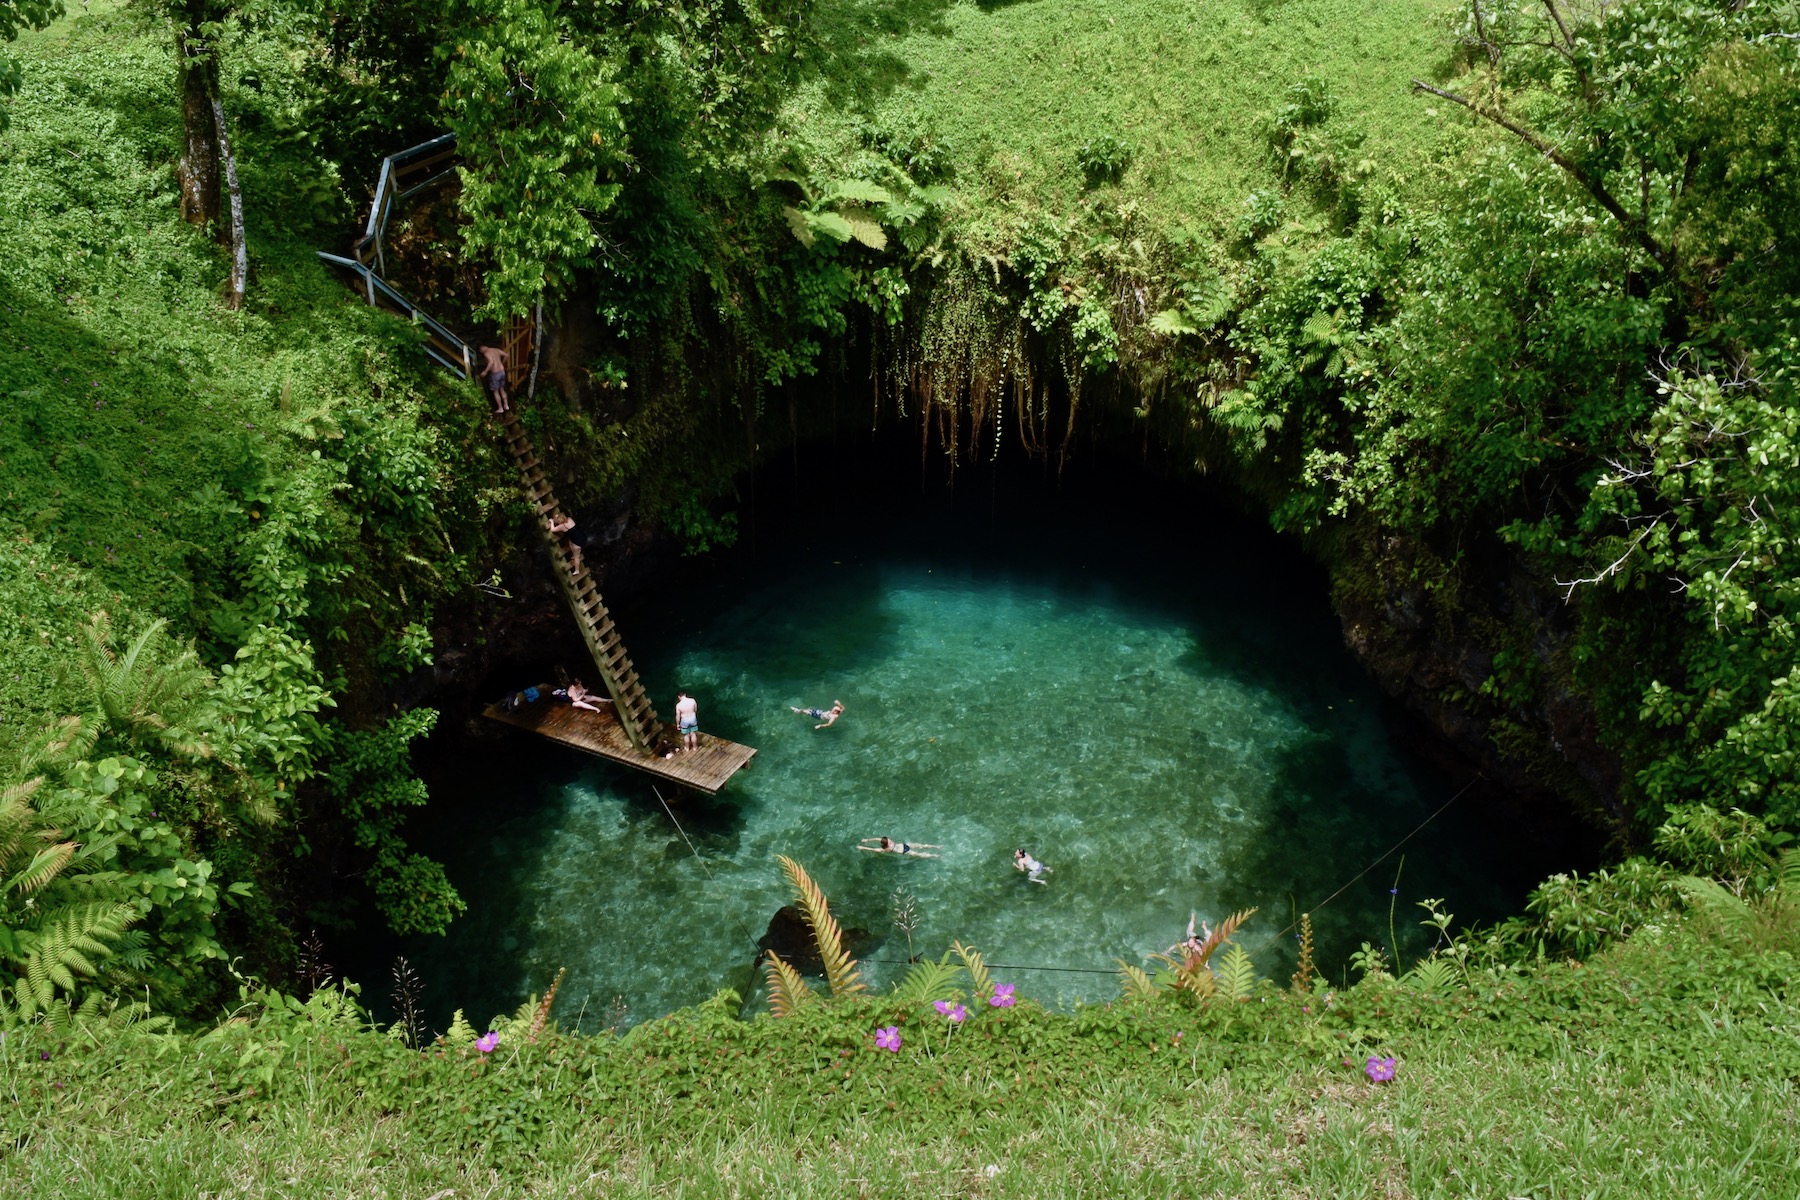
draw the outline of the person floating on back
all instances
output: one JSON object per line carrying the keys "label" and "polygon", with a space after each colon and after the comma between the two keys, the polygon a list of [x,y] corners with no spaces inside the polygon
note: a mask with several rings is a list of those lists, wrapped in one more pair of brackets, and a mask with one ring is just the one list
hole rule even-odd
{"label": "person floating on back", "polygon": [[495,405],[495,414],[505,413],[510,407],[507,386],[507,366],[508,356],[501,348],[490,346],[480,346],[479,351],[483,359],[483,382]]}
{"label": "person floating on back", "polygon": [[1015,869],[1027,873],[1029,882],[1036,883],[1047,886],[1047,882],[1040,877],[1052,870],[1033,857],[1023,847],[1015,850],[1013,861]]}
{"label": "person floating on back", "polygon": [[856,849],[874,853],[892,853],[915,857],[930,859],[940,858],[941,855],[922,853],[920,848],[931,849],[940,849],[944,847],[935,844],[899,842],[882,835],[878,838],[864,838]]}
{"label": "person floating on back", "polygon": [[684,750],[692,751],[697,749],[698,729],[697,702],[683,690],[678,690],[678,698],[675,709],[678,731],[682,738]]}
{"label": "person floating on back", "polygon": [[841,700],[835,700],[831,709],[789,707],[794,713],[804,715],[821,723],[815,725],[815,729],[823,729],[835,723],[845,710],[845,706]]}

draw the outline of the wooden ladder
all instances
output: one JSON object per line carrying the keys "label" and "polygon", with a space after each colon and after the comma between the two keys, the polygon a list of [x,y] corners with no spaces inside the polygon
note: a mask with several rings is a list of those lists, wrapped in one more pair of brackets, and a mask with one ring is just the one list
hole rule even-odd
{"label": "wooden ladder", "polygon": [[624,647],[619,634],[584,563],[578,575],[571,573],[572,562],[560,537],[550,532],[550,524],[560,508],[534,447],[518,421],[516,408],[500,415],[508,455],[520,476],[522,489],[533,507],[535,523],[549,550],[554,571],[624,730],[635,749],[654,754],[663,727]]}

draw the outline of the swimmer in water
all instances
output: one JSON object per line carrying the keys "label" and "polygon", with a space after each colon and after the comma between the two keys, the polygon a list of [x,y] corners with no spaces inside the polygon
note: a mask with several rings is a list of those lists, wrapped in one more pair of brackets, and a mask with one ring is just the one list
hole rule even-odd
{"label": "swimmer in water", "polygon": [[1023,848],[1015,849],[1014,860],[1015,869],[1027,873],[1028,881],[1046,886],[1047,882],[1040,877],[1044,874],[1050,873],[1051,869],[1033,857]]}
{"label": "swimmer in water", "polygon": [[877,838],[864,838],[857,848],[862,851],[877,853],[892,853],[921,858],[931,859],[940,858],[940,855],[923,853],[921,849],[940,849],[944,847],[932,844],[900,842],[884,836]]}
{"label": "swimmer in water", "polygon": [[797,714],[804,715],[821,723],[816,725],[814,729],[822,729],[830,726],[844,713],[845,707],[841,700],[835,700],[831,709],[807,708],[791,707],[791,711]]}

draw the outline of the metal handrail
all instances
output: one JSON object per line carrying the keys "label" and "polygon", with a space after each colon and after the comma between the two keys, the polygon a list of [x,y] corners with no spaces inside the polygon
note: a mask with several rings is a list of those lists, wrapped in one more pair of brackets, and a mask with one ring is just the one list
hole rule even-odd
{"label": "metal handrail", "polygon": [[356,273],[369,306],[375,307],[381,298],[430,334],[425,350],[430,357],[465,380],[474,377],[473,348],[385,280],[385,235],[394,205],[446,180],[457,172],[453,165],[397,192],[408,164],[436,153],[441,161],[454,159],[457,137],[451,132],[390,155],[382,161],[370,214],[362,237],[353,244],[350,259],[323,251],[317,252],[322,260]]}

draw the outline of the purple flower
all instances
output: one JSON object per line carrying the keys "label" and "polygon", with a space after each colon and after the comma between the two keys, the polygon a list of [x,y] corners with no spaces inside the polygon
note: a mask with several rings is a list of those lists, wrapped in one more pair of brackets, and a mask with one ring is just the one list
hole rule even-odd
{"label": "purple flower", "polygon": [[877,1030],[875,1039],[877,1047],[892,1052],[898,1052],[901,1047],[901,1037],[897,1026],[891,1025]]}
{"label": "purple flower", "polygon": [[52,1056],[48,1050],[40,1051],[40,1061],[50,1061]]}
{"label": "purple flower", "polygon": [[1396,1073],[1396,1059],[1390,1056],[1385,1058],[1369,1057],[1365,1067],[1365,1072],[1371,1082],[1380,1083],[1392,1080]]}
{"label": "purple flower", "polygon": [[490,1053],[495,1050],[499,1042],[499,1034],[494,1031],[490,1031],[476,1040],[475,1045],[478,1050],[484,1054]]}
{"label": "purple flower", "polygon": [[1011,1007],[1017,1002],[1014,995],[1015,985],[1008,983],[996,983],[994,987],[993,995],[989,999],[990,1006],[997,1007]]}
{"label": "purple flower", "polygon": [[959,1003],[953,1004],[948,1001],[939,1000],[934,1002],[934,1006],[939,1013],[947,1017],[951,1023],[958,1024],[966,1019],[967,1013],[963,1005]]}

